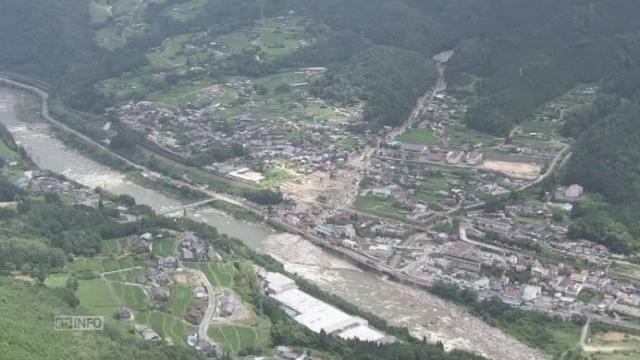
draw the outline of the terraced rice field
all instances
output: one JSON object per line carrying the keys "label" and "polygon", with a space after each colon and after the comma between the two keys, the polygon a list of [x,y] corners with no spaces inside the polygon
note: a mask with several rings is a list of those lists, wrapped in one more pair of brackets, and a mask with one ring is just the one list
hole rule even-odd
{"label": "terraced rice field", "polygon": [[161,337],[171,339],[171,342],[177,345],[187,346],[186,341],[186,336],[191,333],[198,331],[196,327],[189,324],[181,318],[165,313],[157,311],[144,311],[136,314],[135,322],[148,326],[158,333]]}
{"label": "terraced rice field", "polygon": [[234,282],[233,277],[234,269],[232,264],[226,263],[202,263],[200,264],[194,264],[194,268],[200,269],[207,277],[212,284],[217,287],[224,287],[229,288],[233,287]]}
{"label": "terraced rice field", "polygon": [[259,328],[231,325],[221,326],[213,327],[209,329],[209,336],[215,341],[222,344],[225,349],[230,352],[236,354],[241,350],[250,347],[264,347],[269,345],[270,341],[268,328]]}

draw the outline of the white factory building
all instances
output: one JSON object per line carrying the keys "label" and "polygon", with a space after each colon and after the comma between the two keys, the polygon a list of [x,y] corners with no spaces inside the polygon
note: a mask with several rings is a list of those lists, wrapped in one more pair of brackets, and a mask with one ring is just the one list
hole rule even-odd
{"label": "white factory building", "polygon": [[363,341],[382,343],[392,341],[389,337],[380,331],[369,326],[367,320],[356,316],[350,315],[337,308],[318,299],[298,289],[295,281],[279,273],[266,272],[262,269],[258,269],[258,273],[265,283],[265,290],[267,294],[281,304],[285,311],[297,321],[314,332],[319,333],[323,330],[327,334],[339,336],[344,339],[357,339]]}

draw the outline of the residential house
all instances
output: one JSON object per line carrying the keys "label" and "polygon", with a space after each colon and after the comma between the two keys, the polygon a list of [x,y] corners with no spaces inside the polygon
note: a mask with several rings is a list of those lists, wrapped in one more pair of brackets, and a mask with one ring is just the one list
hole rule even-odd
{"label": "residential house", "polygon": [[557,188],[554,194],[554,198],[559,201],[562,201],[572,203],[578,202],[583,199],[584,194],[584,190],[582,186],[575,184],[573,184],[568,187],[561,187],[563,186]]}
{"label": "residential house", "polygon": [[467,152],[466,160],[467,164],[474,166],[479,165],[481,165],[483,161],[483,154],[479,152],[469,152],[468,154]]}
{"label": "residential house", "polygon": [[149,328],[143,325],[135,325],[134,328],[136,332],[142,336],[145,341],[157,342],[162,340],[161,338],[156,332]]}
{"label": "residential house", "polygon": [[399,146],[401,150],[406,152],[418,154],[423,154],[428,152],[428,147],[425,145],[419,144],[403,143]]}
{"label": "residential house", "polygon": [[202,319],[204,315],[204,311],[202,309],[195,307],[190,307],[185,314],[185,319],[189,322],[193,324],[199,324]]}
{"label": "residential house", "polygon": [[461,151],[451,151],[447,153],[446,158],[446,162],[450,164],[459,164],[461,161],[463,157],[464,153]]}
{"label": "residential house", "polygon": [[125,307],[126,308],[121,308],[118,312],[118,319],[128,321],[133,320],[133,313],[130,309]]}
{"label": "residential house", "polygon": [[221,313],[222,317],[228,317],[232,315],[236,309],[236,299],[232,296],[228,296],[225,300],[222,306]]}
{"label": "residential house", "polygon": [[521,293],[520,289],[516,288],[507,288],[503,291],[502,296],[502,302],[509,305],[516,307],[519,307],[522,303],[521,297]]}

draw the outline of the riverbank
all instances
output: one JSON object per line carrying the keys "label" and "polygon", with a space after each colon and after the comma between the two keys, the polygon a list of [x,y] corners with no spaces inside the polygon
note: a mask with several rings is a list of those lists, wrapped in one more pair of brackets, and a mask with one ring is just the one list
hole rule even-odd
{"label": "riverbank", "polygon": [[[460,313],[450,311],[464,311],[459,308],[436,298],[422,291],[403,285],[390,282],[366,271],[338,269],[326,274],[336,276],[330,283],[323,282],[325,270],[321,266],[316,266],[317,272],[298,270],[304,277],[324,287],[325,291],[335,294],[384,318],[389,321],[396,321],[401,326],[407,326],[415,335],[438,333],[439,328],[447,324],[454,327]],[[514,340],[505,336],[500,330],[490,327],[474,317],[469,326],[476,327],[482,331],[462,331],[458,333],[445,333],[440,336],[435,335],[434,339],[446,338],[448,346],[467,348],[480,353],[486,353],[489,357],[500,360],[545,358],[544,356]],[[32,133],[22,132],[22,141],[30,144],[27,150],[35,154],[34,159],[39,166],[48,167],[55,172],[67,172],[81,180],[88,175],[93,175],[97,172],[113,171],[83,157],[79,153],[55,144],[55,140],[47,133]],[[199,211],[189,216],[218,228],[221,232],[240,239],[253,248],[258,250],[267,237],[274,233],[227,217],[220,216],[219,212]],[[140,202],[148,205],[157,210],[172,206],[175,207],[179,202],[155,191],[147,189],[131,189],[126,181],[121,187],[106,187],[111,191],[117,193],[126,191]],[[510,348],[519,348],[524,356],[515,358],[495,349],[490,338],[504,339],[504,344]],[[452,313],[448,320],[434,322],[425,309],[432,308],[432,301],[441,301],[440,312],[444,314]],[[318,247],[311,248],[331,258],[335,255],[324,252]],[[285,254],[280,254],[285,265],[289,260]],[[46,139],[49,143],[44,145],[35,139]],[[487,337],[487,332],[496,335]],[[414,304],[421,304],[417,309]],[[427,302],[422,301],[426,296]],[[133,190],[138,192],[132,195]],[[54,159],[48,160],[52,155]]]}

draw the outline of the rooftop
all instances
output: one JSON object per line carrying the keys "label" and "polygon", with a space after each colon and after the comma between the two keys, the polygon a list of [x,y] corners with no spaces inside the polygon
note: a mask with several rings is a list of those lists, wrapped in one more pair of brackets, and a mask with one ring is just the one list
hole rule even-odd
{"label": "rooftop", "polygon": [[297,289],[290,289],[279,294],[273,295],[273,298],[289,308],[297,312],[299,315],[295,316],[295,320],[318,334],[322,330],[329,334],[356,325],[367,325],[366,320],[352,316]]}
{"label": "rooftop", "polygon": [[338,334],[338,336],[344,339],[357,339],[361,341],[378,342],[382,341],[385,337],[384,334],[368,326],[364,325],[359,325],[357,326],[346,330]]}

